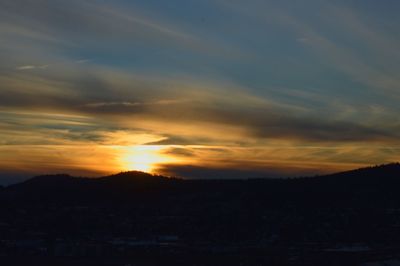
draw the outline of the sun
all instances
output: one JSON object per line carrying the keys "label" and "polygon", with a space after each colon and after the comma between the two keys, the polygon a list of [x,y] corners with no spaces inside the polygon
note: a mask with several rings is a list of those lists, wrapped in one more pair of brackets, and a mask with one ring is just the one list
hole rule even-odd
{"label": "sun", "polygon": [[120,161],[121,165],[124,170],[133,170],[146,172],[153,173],[157,165],[173,161],[173,159],[169,157],[162,153],[163,147],[155,145],[137,145],[139,146],[121,147]]}

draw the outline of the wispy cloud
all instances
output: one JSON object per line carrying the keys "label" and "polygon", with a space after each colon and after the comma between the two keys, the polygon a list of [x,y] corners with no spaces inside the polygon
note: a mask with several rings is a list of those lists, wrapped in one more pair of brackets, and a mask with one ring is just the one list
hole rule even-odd
{"label": "wispy cloud", "polygon": [[45,69],[49,67],[51,65],[22,65],[24,66],[20,66],[15,69],[20,70],[24,70],[39,69]]}
{"label": "wispy cloud", "polygon": [[188,102],[188,100],[155,100],[157,101],[147,102],[128,102],[124,101],[120,102],[101,102],[85,104],[84,106],[89,107],[95,108],[108,107],[130,107],[141,106],[162,105],[169,105],[181,103],[186,102]]}
{"label": "wispy cloud", "polygon": [[79,59],[81,60],[77,60],[74,62],[81,64],[86,63],[91,61],[91,59]]}
{"label": "wispy cloud", "polygon": [[29,65],[23,65],[25,66],[20,66],[16,68],[19,70],[24,70],[35,69],[36,67],[37,66]]}

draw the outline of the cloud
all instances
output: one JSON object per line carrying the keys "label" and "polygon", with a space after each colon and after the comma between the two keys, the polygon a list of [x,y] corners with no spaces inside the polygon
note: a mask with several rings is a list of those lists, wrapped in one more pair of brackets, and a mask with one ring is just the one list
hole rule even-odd
{"label": "cloud", "polygon": [[138,106],[142,105],[141,103],[123,102],[99,102],[97,103],[91,103],[84,105],[87,107],[95,108],[104,107],[120,106],[125,107],[134,106]]}
{"label": "cloud", "polygon": [[[347,8],[323,2],[320,8],[320,13],[327,13],[321,23],[326,22],[330,23],[329,27],[333,27],[339,34],[339,38],[328,34],[321,30],[319,26],[295,15],[282,12],[277,12],[275,15],[276,20],[280,23],[296,33],[302,35],[302,39],[307,39],[303,43],[308,46],[323,59],[327,60],[330,66],[338,71],[346,74],[356,81],[367,86],[369,93],[389,95],[398,99],[398,90],[397,85],[400,80],[397,73],[391,73],[383,69],[378,59],[382,58],[382,53],[391,54],[385,60],[384,64],[386,64],[394,59],[393,56],[397,58],[399,54],[396,48],[398,43],[385,36],[385,34],[365,24],[356,14],[356,12]],[[360,54],[358,47],[370,47],[368,58],[365,54]],[[349,36],[353,38],[358,35],[357,45],[349,45]]]}
{"label": "cloud", "polygon": [[25,70],[32,69],[36,68],[36,66],[30,65],[26,65],[22,66],[16,68],[19,70]]}
{"label": "cloud", "polygon": [[[222,82],[208,82],[183,77],[176,82],[175,78],[136,76],[118,70],[92,65],[89,70],[80,65],[66,65],[61,67],[62,75],[54,69],[39,77],[28,74],[9,74],[0,78],[4,84],[8,83],[8,89],[0,91],[0,102],[4,107],[16,109],[29,108],[46,111],[66,113],[76,113],[105,121],[113,117],[113,123],[122,128],[130,128],[134,119],[134,127],[145,127],[151,123],[160,125],[150,130],[157,130],[162,134],[173,136],[181,136],[180,140],[187,139],[203,143],[213,139],[239,141],[244,137],[266,139],[286,139],[324,142],[347,141],[395,141],[398,137],[395,124],[390,128],[382,128],[378,123],[381,115],[377,116],[376,120],[354,121],[348,115],[341,115],[344,111],[343,106],[330,106],[328,120],[325,114],[309,108],[303,108],[287,104],[273,98],[267,99],[253,95],[245,88]],[[230,132],[232,139],[217,132],[224,129]],[[205,133],[200,130],[206,125],[215,133]],[[183,133],[181,128],[191,128],[192,133]],[[320,97],[315,99],[321,101]]]}
{"label": "cloud", "polygon": [[[216,144],[216,143],[215,139],[203,137],[201,136],[185,135],[187,136],[178,135],[164,134],[162,139],[152,142],[146,143],[146,145],[205,145]],[[221,143],[220,139],[217,142]]]}
{"label": "cloud", "polygon": [[[278,55],[274,65],[281,65],[284,60],[290,61],[294,66],[286,65],[283,70],[301,71],[301,84],[310,75],[307,86],[316,82],[330,89],[319,88],[319,90],[332,94],[341,95],[340,93],[345,93],[351,97],[344,99],[357,104],[357,100],[370,101],[380,101],[393,104],[391,99],[398,99],[398,85],[400,78],[395,69],[399,68],[398,60],[400,55],[398,49],[399,39],[395,28],[388,25],[397,25],[399,21],[394,17],[391,11],[398,6],[394,2],[383,7],[379,11],[367,12],[374,9],[375,4],[369,3],[358,6],[351,3],[326,1],[308,1],[306,4],[268,1],[257,1],[244,4],[239,1],[217,1],[225,8],[242,18],[242,24],[252,22],[257,27],[262,29],[258,34],[273,35],[277,40],[275,45],[289,47],[288,49],[273,49]],[[287,82],[297,75],[293,72],[283,75]],[[266,46],[274,41],[267,42],[259,36],[257,42],[264,42]],[[286,40],[295,40],[298,44],[296,48]],[[264,53],[257,50],[261,59]],[[287,59],[288,52],[294,59]],[[382,14],[385,14],[386,18],[382,20]],[[282,71],[277,71],[276,75],[280,75]],[[268,57],[265,61],[272,60]],[[335,79],[329,79],[334,75]]]}
{"label": "cloud", "polygon": [[91,61],[91,59],[83,59],[79,60],[74,61],[79,64],[81,64],[86,63]]}
{"label": "cloud", "polygon": [[[194,29],[185,28],[171,20],[166,19],[162,14],[141,9],[137,6],[133,7],[122,6],[117,3],[102,3],[91,1],[79,1],[73,0],[66,3],[62,1],[43,1],[36,3],[26,0],[22,6],[10,0],[5,0],[0,5],[1,9],[0,13],[5,23],[0,28],[0,32],[5,33],[11,49],[13,43],[20,43],[21,37],[32,46],[45,48],[46,46],[64,50],[81,50],[83,46],[94,46],[98,49],[109,51],[111,47],[116,54],[120,50],[123,54],[130,51],[126,48],[132,46],[136,47],[144,44],[157,47],[160,45],[171,48],[179,47],[184,50],[217,56],[228,55],[227,51],[232,50],[229,46],[207,38],[200,38],[199,33],[193,34]],[[88,62],[84,60],[77,60],[81,63]],[[229,51],[229,56],[235,53]]]}
{"label": "cloud", "polygon": [[155,100],[157,101],[147,102],[128,102],[124,101],[120,102],[101,102],[85,104],[84,106],[87,107],[93,108],[112,107],[131,107],[151,105],[171,105],[184,102],[183,100]]}
{"label": "cloud", "polygon": [[23,65],[25,66],[20,66],[15,69],[20,70],[24,70],[39,69],[45,69],[51,65]]}
{"label": "cloud", "polygon": [[164,151],[163,153],[169,155],[177,156],[190,157],[188,158],[195,156],[195,153],[189,149],[187,148],[172,147]]}

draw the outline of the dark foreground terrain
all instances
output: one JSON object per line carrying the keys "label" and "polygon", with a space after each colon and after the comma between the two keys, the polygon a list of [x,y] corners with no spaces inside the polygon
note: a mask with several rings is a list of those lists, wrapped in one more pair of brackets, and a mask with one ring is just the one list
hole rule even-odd
{"label": "dark foreground terrain", "polygon": [[183,180],[150,175],[138,172],[129,172],[97,179],[76,178],[67,175],[39,176],[22,183],[0,189],[0,265],[139,265],[327,265],[400,265],[400,164],[391,164],[320,177],[279,180],[264,179],[242,180]]}

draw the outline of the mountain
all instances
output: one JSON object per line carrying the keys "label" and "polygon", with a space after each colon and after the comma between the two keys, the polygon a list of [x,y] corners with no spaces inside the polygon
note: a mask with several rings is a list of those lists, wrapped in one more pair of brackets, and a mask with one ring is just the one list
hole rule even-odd
{"label": "mountain", "polygon": [[4,198],[16,200],[25,200],[80,201],[78,200],[101,202],[105,200],[123,200],[136,199],[140,197],[152,200],[164,197],[179,197],[183,199],[189,195],[201,195],[206,198],[213,196],[230,198],[243,197],[247,199],[256,198],[262,201],[278,199],[284,202],[290,200],[308,204],[326,203],[345,204],[350,201],[354,203],[365,204],[373,203],[370,201],[394,200],[399,198],[397,191],[400,187],[400,164],[394,163],[321,176],[287,179],[260,179],[238,180],[186,180],[145,173],[136,171],[124,172],[118,174],[97,178],[90,178],[74,177],[67,175],[50,175],[38,176],[21,183],[4,188],[0,195]]}
{"label": "mountain", "polygon": [[94,178],[74,177],[67,174],[47,175],[37,176],[27,180],[21,183],[9,186],[11,188],[32,187],[48,187],[61,185],[65,185],[75,183],[85,183],[89,182],[96,183],[102,183],[100,182],[110,183],[137,182],[137,184],[144,183],[151,183],[164,181],[165,177],[159,176],[137,171],[129,171],[127,172],[122,172],[114,175],[106,176],[98,178]]}
{"label": "mountain", "polygon": [[398,190],[400,187],[400,164],[398,163],[389,164],[364,168],[338,173],[312,178],[309,181],[311,187],[320,191],[324,195],[319,195],[323,198],[331,197],[333,199],[337,198],[337,200],[351,200],[353,204],[359,201],[360,204],[369,202],[370,203],[383,201],[396,200],[400,199],[398,194]]}
{"label": "mountain", "polygon": [[160,191],[179,180],[175,178],[171,178],[135,171],[124,172],[113,175],[96,178],[75,177],[64,174],[38,176],[17,184],[12,185],[5,188],[0,195],[1,199],[17,202],[22,202],[26,201],[33,202],[73,202],[77,203],[82,202],[96,202],[120,200],[132,199],[140,195],[144,197],[149,196],[157,191],[162,192]]}
{"label": "mountain", "polygon": [[374,184],[384,182],[391,182],[400,183],[400,163],[392,163],[390,164],[382,165],[364,168],[343,172],[328,175],[320,177],[324,179],[324,181],[330,180],[333,181],[337,181],[341,180],[353,183],[358,183],[362,181],[362,183]]}

